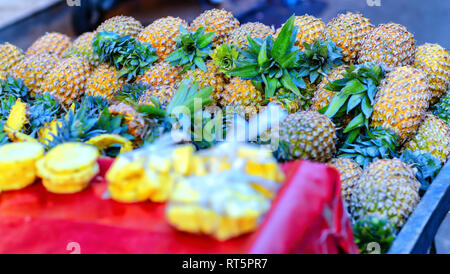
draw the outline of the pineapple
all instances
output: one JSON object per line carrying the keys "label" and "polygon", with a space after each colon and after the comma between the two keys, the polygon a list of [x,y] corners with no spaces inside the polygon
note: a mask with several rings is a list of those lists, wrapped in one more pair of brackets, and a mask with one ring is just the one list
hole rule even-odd
{"label": "pineapple", "polygon": [[317,112],[311,111],[301,111],[296,113],[290,114],[285,118],[279,126],[279,148],[276,154],[278,159],[283,160],[294,160],[299,158],[316,161],[325,162],[331,159],[336,150],[336,146],[335,145],[337,140],[335,127],[330,118]]}
{"label": "pineapple", "polygon": [[66,35],[55,32],[47,33],[43,36],[36,40],[28,49],[26,53],[27,55],[47,53],[56,55],[62,57],[71,44],[71,38]]}
{"label": "pineapple", "polygon": [[428,81],[426,76],[421,70],[408,66],[394,68],[382,81],[375,97],[370,127],[380,127],[394,131],[399,137],[398,142],[401,144],[410,138],[417,130],[424,117],[426,110],[428,109],[431,93],[428,88]]}
{"label": "pineapple", "polygon": [[215,31],[215,36],[213,42],[215,46],[225,43],[229,38],[231,33],[234,29],[238,28],[240,24],[238,20],[234,17],[232,13],[221,9],[210,9],[212,10],[207,10],[194,19],[190,25],[190,29],[194,31],[204,26],[206,32],[211,32]]}
{"label": "pineapple", "polygon": [[363,43],[359,54],[358,61],[360,64],[368,62],[382,63],[388,67],[392,68],[394,67],[412,65],[414,61],[415,53],[415,42],[414,35],[409,32],[404,26],[393,23],[389,23],[387,24],[382,24],[372,30],[366,38]]}
{"label": "pineapple", "polygon": [[3,43],[5,44],[0,44],[0,79],[7,79],[7,78],[11,73],[11,69],[22,60],[23,60],[25,56],[22,50],[13,45],[9,43]]}
{"label": "pineapple", "polygon": [[[329,161],[329,164],[338,170],[340,174],[341,186],[341,192],[345,202],[347,206],[352,205],[352,196],[355,191],[359,179],[363,171],[359,164],[353,160],[348,158],[334,158]],[[352,212],[350,207],[348,207],[350,213]]]}
{"label": "pineapple", "polygon": [[137,38],[140,32],[142,32],[143,28],[142,24],[139,21],[132,17],[126,16],[115,16],[105,21],[97,28],[97,32],[106,31],[113,32],[121,36],[126,36],[128,35]]}
{"label": "pineapple", "polygon": [[153,86],[146,90],[142,96],[140,98],[138,104],[143,105],[154,105],[153,98],[157,100],[163,107],[167,107],[172,98],[175,93],[176,89],[172,86],[164,85],[159,85],[157,86]]}
{"label": "pineapple", "polygon": [[72,44],[68,49],[66,53],[66,57],[70,57],[75,56],[86,58],[91,64],[93,66],[98,66],[100,62],[99,57],[95,54],[94,53],[92,44],[94,39],[97,34],[96,32],[88,32],[81,35],[76,39],[74,40]]}
{"label": "pineapple", "polygon": [[177,17],[168,16],[154,21],[153,23],[148,26],[139,34],[138,39],[142,41],[151,43],[154,48],[155,48],[160,60],[163,60],[171,53],[176,49],[176,39],[180,34],[180,25],[188,29],[188,23],[184,20]]}
{"label": "pineapple", "polygon": [[247,39],[247,35],[255,39],[256,38],[265,39],[268,35],[275,34],[272,28],[268,26],[261,23],[246,23],[235,29],[231,32],[229,37],[226,43],[238,48],[242,49],[246,49],[248,41]]}
{"label": "pineapple", "polygon": [[433,106],[433,114],[434,114],[444,121],[449,125],[450,125],[450,91],[447,91],[441,98],[439,102]]}
{"label": "pineapple", "polygon": [[416,206],[420,199],[419,194],[420,183],[416,180],[414,169],[398,159],[377,159],[362,171],[363,173],[357,183],[357,187],[352,196],[352,206],[354,206],[353,219],[358,220],[369,217],[381,220],[386,220],[390,227],[399,230],[403,225]]}
{"label": "pineapple", "polygon": [[145,85],[153,86],[164,85],[169,85],[175,87],[181,79],[180,73],[182,69],[180,66],[170,66],[167,62],[163,61],[154,64],[142,75],[137,78],[135,82]]}
{"label": "pineapple", "polygon": [[238,77],[234,77],[230,79],[230,83],[225,86],[222,92],[218,94],[216,93],[214,97],[219,100],[220,105],[225,106],[243,107],[244,108],[252,106],[260,106],[263,100],[263,97],[260,91],[255,88],[250,80],[245,80]]}
{"label": "pineapple", "polygon": [[14,78],[23,80],[25,85],[28,87],[32,96],[36,96],[38,94],[43,93],[42,88],[43,82],[44,84],[45,77],[49,75],[51,70],[56,66],[61,59],[62,58],[58,56],[53,54],[43,53],[45,54],[31,55],[27,56],[19,63],[13,67],[11,74]]}
{"label": "pineapple", "polygon": [[222,74],[218,72],[217,68],[211,60],[206,63],[206,71],[199,68],[192,70],[187,71],[187,73],[182,76],[185,79],[190,79],[197,83],[202,87],[209,87],[209,86],[213,87],[213,96],[214,100],[218,101],[225,88],[225,80]]}
{"label": "pineapple", "polygon": [[319,84],[317,89],[314,94],[312,101],[311,110],[317,111],[329,105],[332,99],[335,94],[336,93],[325,88],[328,83],[344,78],[344,75],[348,67],[343,65],[333,69],[331,73],[327,77],[323,77],[321,82]]}
{"label": "pineapple", "polygon": [[87,81],[91,73],[91,67],[85,59],[78,57],[70,57],[62,60],[54,67],[46,77],[42,86],[42,90],[47,91],[58,99],[62,103],[67,106],[81,98],[84,94]]}
{"label": "pineapple", "polygon": [[[304,50],[304,43],[312,44],[317,40],[323,40],[323,32],[325,28],[325,25],[322,20],[313,16],[307,14],[302,16],[296,16],[295,19],[294,24],[298,29],[295,44],[300,50]],[[281,30],[281,28],[279,28],[274,36],[277,37]]]}
{"label": "pineapple", "polygon": [[431,103],[437,102],[442,95],[447,89],[447,87],[450,81],[450,57],[448,52],[438,44],[432,44],[426,43],[418,47],[417,46],[414,63],[414,67],[418,68],[426,73],[429,81],[429,87],[432,93]]}
{"label": "pineapple", "polygon": [[448,125],[442,120],[430,113],[427,113],[422,124],[421,124],[416,133],[412,136],[411,140],[404,145],[404,149],[408,149],[412,151],[419,151],[422,153],[429,153],[434,156],[441,160],[441,164],[445,163],[447,159],[450,155],[450,129]]}
{"label": "pineapple", "polygon": [[120,115],[124,116],[126,123],[128,127],[128,133],[132,135],[136,138],[141,138],[145,132],[146,127],[145,126],[145,121],[143,116],[139,113],[132,107],[124,103],[119,103],[117,104],[111,105],[108,109],[111,114],[116,115]]}
{"label": "pineapple", "polygon": [[102,64],[94,70],[91,76],[87,81],[85,94],[93,96],[100,96],[106,99],[112,99],[116,92],[122,88],[126,80],[122,77],[118,77],[119,73],[114,67],[107,64]]}
{"label": "pineapple", "polygon": [[345,14],[340,14],[326,25],[324,32],[323,31],[324,40],[331,40],[336,43],[338,47],[342,49],[344,57],[343,60],[348,63],[353,63],[355,62],[360,51],[364,40],[373,29],[375,27],[371,24],[370,20],[364,17],[359,13],[354,13],[348,12]]}
{"label": "pineapple", "polygon": [[289,113],[294,113],[304,108],[305,103],[303,99],[299,97],[295,94],[286,90],[287,89],[279,89],[274,97],[269,97],[268,100],[273,103],[276,104],[281,107]]}

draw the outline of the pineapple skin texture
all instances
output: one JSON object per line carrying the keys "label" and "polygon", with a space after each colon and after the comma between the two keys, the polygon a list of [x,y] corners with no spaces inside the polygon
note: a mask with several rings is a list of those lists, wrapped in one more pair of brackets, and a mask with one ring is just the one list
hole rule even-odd
{"label": "pineapple skin texture", "polygon": [[417,205],[420,199],[419,194],[420,183],[416,180],[413,168],[407,165],[398,159],[376,159],[365,168],[361,177],[357,184],[357,188],[353,196],[354,198],[351,206],[355,208],[352,217],[356,220],[365,217],[373,217],[377,219],[385,219],[394,229],[399,230],[404,224]]}
{"label": "pineapple skin texture", "polygon": [[0,44],[0,79],[7,79],[7,78],[11,73],[12,68],[17,64],[21,62],[25,57],[25,55],[21,49],[9,43],[3,43],[5,44]]}
{"label": "pineapple skin texture", "polygon": [[154,98],[158,100],[160,104],[164,106],[165,108],[169,104],[176,91],[176,89],[172,86],[164,85],[160,85],[158,86],[153,86],[146,90],[145,91],[143,95],[139,98],[139,100],[138,104],[143,105],[154,105],[151,99]]}
{"label": "pineapple skin texture", "polygon": [[361,50],[364,40],[374,28],[369,19],[365,18],[359,13],[354,13],[348,12],[344,14],[340,14],[329,22],[326,26],[323,32],[324,40],[332,40],[338,47],[342,49],[343,61],[349,63],[355,63]]}
{"label": "pineapple skin texture", "polygon": [[100,63],[99,57],[95,54],[93,52],[93,48],[92,44],[94,39],[97,34],[97,32],[86,32],[74,40],[72,44],[68,49],[65,55],[65,57],[70,57],[74,56],[86,58],[89,61],[91,65],[95,67],[99,65]]}
{"label": "pineapple skin texture", "polygon": [[352,203],[352,199],[358,184],[358,181],[361,176],[363,171],[359,164],[353,160],[349,158],[334,158],[329,161],[329,164],[339,171],[340,175],[341,185],[341,193],[347,206],[348,210],[350,214],[355,210],[351,208]]}
{"label": "pineapple skin texture", "polygon": [[208,61],[206,64],[206,71],[201,70],[199,67],[194,70],[190,70],[186,72],[183,76],[184,79],[191,79],[197,83],[201,88],[208,87],[213,87],[212,95],[213,99],[217,102],[224,91],[225,93],[225,80],[222,74],[218,72],[218,71],[213,61]]}
{"label": "pineapple skin texture", "polygon": [[53,95],[62,103],[67,106],[71,105],[75,101],[79,100],[84,94],[86,87],[87,81],[90,76],[92,67],[89,64],[85,59],[78,57],[71,57],[66,59],[62,59],[50,72],[45,79],[42,89]]}
{"label": "pineapple skin texture", "polygon": [[60,57],[64,56],[64,55],[71,44],[71,38],[66,35],[59,33],[54,32],[50,33],[47,33],[43,36],[37,39],[28,49],[26,53],[28,55],[41,54],[45,53],[52,54],[56,55]]}
{"label": "pineapple skin texture", "polygon": [[206,33],[214,31],[216,32],[215,36],[213,40],[213,47],[217,46],[226,42],[234,29],[238,28],[240,24],[238,20],[234,17],[232,13],[221,9],[211,9],[205,11],[193,20],[190,26],[190,31],[196,31],[199,27],[204,27]]}
{"label": "pineapple skin texture", "polygon": [[47,53],[41,54],[35,54],[26,56],[24,59],[12,68],[11,75],[15,78],[22,79],[24,83],[29,89],[32,96],[43,93],[42,88],[46,76],[50,74],[50,72],[58,63],[62,58],[56,55]]}
{"label": "pineapple skin texture", "polygon": [[149,25],[139,34],[138,39],[141,41],[151,43],[156,50],[160,61],[163,60],[171,53],[176,49],[176,39],[180,33],[180,25],[187,29],[189,24],[184,20],[180,18],[176,17],[169,16],[155,20],[152,24]]}
{"label": "pineapple skin texture", "polygon": [[21,189],[33,183],[36,179],[36,170],[35,163],[44,156],[44,149],[42,145],[38,143],[28,142],[17,142],[6,144],[0,147],[0,190],[4,191]]}
{"label": "pineapple skin texture", "polygon": [[144,134],[145,130],[145,122],[143,116],[137,112],[134,108],[128,105],[123,103],[114,104],[109,107],[109,112],[114,115],[123,115],[126,123],[128,126],[128,133],[139,139]]}
{"label": "pineapple skin texture", "polygon": [[428,109],[431,93],[428,88],[428,81],[425,74],[421,70],[408,66],[396,68],[387,75],[382,81],[375,97],[370,127],[379,127],[392,130],[399,136],[398,142],[401,144],[407,140],[416,132],[424,117],[426,110]]}
{"label": "pineapple skin texture", "polygon": [[114,67],[107,64],[102,64],[94,70],[87,82],[85,94],[93,96],[100,96],[106,99],[112,99],[117,91],[121,89],[125,83],[125,79],[122,77],[120,78],[118,77],[119,73]]}
{"label": "pineapple skin texture", "polygon": [[223,106],[227,106],[242,107],[244,108],[254,106],[260,106],[263,100],[261,93],[255,88],[250,80],[245,80],[238,77],[232,77],[229,84],[224,87],[223,92],[216,94],[215,99]]}
{"label": "pineapple skin texture", "polygon": [[442,120],[430,113],[427,113],[422,124],[420,126],[416,134],[404,145],[404,149],[408,149],[412,151],[416,151],[417,150],[424,153],[429,153],[439,159],[443,165],[450,155],[450,129],[448,125]]}
{"label": "pineapple skin texture", "polygon": [[254,23],[251,22],[244,24],[239,27],[234,29],[231,33],[226,43],[241,49],[248,49],[247,45],[248,41],[247,35],[250,35],[253,39],[258,38],[263,39],[272,34],[273,36],[274,32],[273,29],[270,27],[261,23]]}
{"label": "pineapple skin texture", "polygon": [[326,116],[314,111],[301,111],[296,113],[290,114],[283,121],[280,125],[279,130],[279,135],[280,141],[284,142],[288,147],[288,151],[283,151],[284,156],[282,156],[283,160],[287,160],[304,159],[322,162],[326,162],[331,159],[336,150],[336,142],[337,140],[335,127],[332,121]]}
{"label": "pineapple skin texture", "polygon": [[[304,50],[304,43],[312,44],[317,40],[323,38],[323,32],[325,29],[325,25],[322,20],[313,16],[307,14],[302,16],[296,16],[294,20],[294,26],[298,27],[298,29],[295,43],[293,44],[301,49],[299,50]],[[280,33],[283,26],[282,26],[276,31],[275,37],[278,37],[279,33]]]}
{"label": "pineapple skin texture", "polygon": [[149,86],[156,86],[163,85],[176,86],[181,79],[180,73],[182,68],[179,66],[170,66],[167,62],[163,61],[154,64],[142,75],[138,76],[136,80],[137,83]]}
{"label": "pineapple skin texture", "polygon": [[370,31],[362,45],[358,59],[358,63],[362,64],[367,62],[371,62],[379,64],[383,64],[390,68],[411,65],[413,64],[415,56],[415,42],[414,35],[409,32],[404,26],[393,23],[386,24],[382,24]]}
{"label": "pineapple skin texture", "polygon": [[126,16],[116,16],[104,21],[96,30],[98,32],[104,31],[108,31],[116,33],[122,36],[130,35],[131,36],[137,38],[140,32],[142,32],[143,28],[142,24],[139,21],[132,17]]}
{"label": "pineapple skin texture", "polygon": [[317,111],[327,106],[331,101],[334,96],[335,92],[329,90],[325,88],[327,84],[336,80],[342,79],[344,76],[345,71],[346,73],[347,66],[340,66],[335,68],[334,68],[328,76],[323,78],[319,84],[317,89],[313,97],[312,101],[311,110]]}
{"label": "pineapple skin texture", "polygon": [[415,56],[414,67],[418,68],[425,72],[429,81],[429,87],[432,93],[431,104],[437,102],[442,95],[447,89],[450,79],[450,57],[448,52],[444,48],[437,44],[431,44],[427,43],[423,45],[417,47]]}

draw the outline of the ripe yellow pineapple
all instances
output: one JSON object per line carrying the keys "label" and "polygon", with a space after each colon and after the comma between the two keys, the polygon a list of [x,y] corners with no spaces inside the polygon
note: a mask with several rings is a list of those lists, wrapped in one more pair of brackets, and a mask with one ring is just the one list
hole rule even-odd
{"label": "ripe yellow pineapple", "polygon": [[359,54],[358,61],[361,64],[367,62],[382,63],[389,67],[394,67],[412,65],[414,61],[415,51],[415,42],[414,35],[409,32],[404,26],[393,23],[386,24],[382,24],[372,30],[366,38],[363,43]]}
{"label": "ripe yellow pineapple", "polygon": [[238,77],[234,77],[230,79],[230,83],[226,85],[222,93],[218,94],[219,101],[220,105],[225,106],[245,107],[254,106],[258,107],[262,103],[263,99],[261,92],[256,89],[252,84],[251,80],[245,80]]}
{"label": "ripe yellow pineapple", "polygon": [[355,192],[355,191],[358,186],[358,181],[363,171],[359,164],[352,159],[348,158],[334,158],[329,161],[329,164],[338,170],[340,174],[341,186],[341,192],[347,207],[350,213],[353,211],[352,196]]}
{"label": "ripe yellow pineapple", "polygon": [[403,226],[409,216],[415,208],[420,199],[419,194],[420,183],[416,180],[413,168],[404,163],[398,159],[376,159],[364,169],[362,175],[357,183],[357,187],[353,194],[355,210],[352,214],[354,219],[360,219],[368,217],[373,217],[380,220],[386,219],[389,224],[394,228],[398,230]]}
{"label": "ripe yellow pineapple", "polygon": [[[296,16],[295,18],[294,25],[298,28],[296,40],[294,45],[300,48],[300,50],[304,50],[304,43],[312,44],[319,39],[323,40],[323,32],[325,28],[325,25],[322,20],[313,16],[307,14],[302,16]],[[275,36],[277,37],[281,30],[281,26],[277,31]]]}
{"label": "ripe yellow pineapple", "polygon": [[66,57],[76,56],[85,58],[92,64],[90,65],[96,66],[100,63],[99,58],[93,51],[93,45],[92,47],[93,40],[97,34],[97,32],[88,32],[81,35],[73,41],[72,45],[69,47],[66,53]]}
{"label": "ripe yellow pineapple", "polygon": [[429,87],[432,93],[431,103],[437,102],[442,95],[447,89],[448,84],[450,81],[450,57],[448,52],[444,48],[437,44],[432,44],[426,43],[418,47],[417,47],[415,56],[414,67],[418,68],[426,73],[429,81]]}
{"label": "ripe yellow pineapple", "polygon": [[25,56],[22,50],[15,46],[9,43],[3,43],[5,44],[0,44],[0,78],[5,79],[11,74],[11,69],[22,60],[23,60]]}
{"label": "ripe yellow pineapple", "polygon": [[220,94],[224,91],[225,85],[225,80],[222,73],[219,73],[216,66],[215,66],[213,61],[208,61],[206,64],[206,72],[199,68],[192,70],[187,71],[182,77],[186,79],[190,79],[196,82],[201,87],[209,87],[209,86],[213,87],[212,96],[215,101],[219,100]]}
{"label": "ripe yellow pineapple", "polygon": [[184,20],[180,18],[176,17],[169,16],[162,18],[158,19],[148,26],[139,34],[138,39],[142,41],[151,43],[154,48],[155,48],[160,60],[163,60],[171,53],[176,49],[176,39],[180,33],[180,26],[183,26],[184,28],[188,28],[188,23]]}
{"label": "ripe yellow pineapple", "polygon": [[244,24],[230,32],[230,35],[226,43],[230,44],[236,47],[243,49],[247,48],[248,39],[247,35],[253,38],[259,38],[264,39],[269,35],[274,33],[273,29],[268,26],[258,22],[254,23],[248,23]]}
{"label": "ripe yellow pineapple", "polygon": [[182,68],[178,66],[170,66],[167,62],[164,61],[153,64],[144,74],[137,77],[136,82],[145,85],[153,86],[164,85],[176,86],[181,79],[180,73]]}
{"label": "ripe yellow pineapple", "polygon": [[320,82],[312,100],[311,110],[317,111],[327,106],[331,101],[335,93],[335,92],[329,90],[325,88],[327,84],[333,81],[343,78],[345,71],[346,73],[347,66],[343,65],[335,68],[332,71],[327,77],[323,77],[322,81]]}
{"label": "ripe yellow pineapple", "polygon": [[422,124],[420,126],[416,133],[412,136],[411,140],[404,145],[404,149],[408,149],[412,151],[419,151],[423,153],[429,153],[434,156],[440,159],[441,163],[445,163],[447,159],[450,155],[450,129],[448,125],[442,120],[430,113],[427,113]]}
{"label": "ripe yellow pineapple", "polygon": [[88,61],[79,57],[71,57],[66,59],[62,59],[50,72],[45,79],[41,90],[49,92],[56,97],[59,101],[67,106],[81,98],[85,91],[87,81],[91,73],[91,67]]}
{"label": "ripe yellow pineapple", "polygon": [[337,46],[341,48],[344,56],[343,59],[346,62],[351,63],[355,62],[360,51],[364,40],[374,27],[371,23],[369,19],[366,18],[359,13],[354,13],[348,12],[344,14],[340,14],[335,18],[334,18],[327,24],[323,34],[325,40],[331,40],[336,43]]}
{"label": "ripe yellow pineapple", "polygon": [[175,87],[166,85],[160,85],[158,86],[153,86],[146,90],[139,100],[139,104],[144,105],[154,105],[151,99],[154,98],[161,104],[165,107],[168,105],[176,91]]}
{"label": "ripe yellow pineapple", "polygon": [[12,68],[11,75],[15,78],[22,79],[30,91],[31,95],[34,96],[39,93],[46,92],[41,90],[44,82],[45,77],[49,75],[50,71],[56,66],[61,59],[62,58],[58,56],[53,54],[43,53],[45,54],[30,55],[26,56],[23,60]]}
{"label": "ripe yellow pineapple", "polygon": [[428,81],[426,75],[421,70],[408,66],[396,68],[389,73],[380,85],[374,101],[373,112],[371,118],[371,127],[380,127],[394,131],[399,137],[399,143],[402,143],[409,139],[417,130],[424,117],[426,110],[428,109],[431,93],[428,88]]}
{"label": "ripe yellow pineapple", "polygon": [[62,57],[71,44],[71,38],[64,34],[53,32],[51,33],[47,33],[43,36],[36,40],[28,49],[26,53],[27,55],[47,53],[56,55]]}
{"label": "ripe yellow pineapple", "polygon": [[205,27],[205,33],[215,31],[216,33],[213,42],[215,46],[225,43],[228,39],[232,31],[237,28],[240,24],[238,20],[234,17],[232,13],[221,9],[210,9],[212,10],[207,10],[194,19],[190,26],[190,30],[196,30],[201,27]]}
{"label": "ripe yellow pineapple", "polygon": [[105,21],[97,28],[97,32],[108,31],[116,33],[120,35],[120,36],[124,36],[129,35],[136,38],[143,29],[142,25],[139,21],[132,17],[126,16],[115,16]]}
{"label": "ripe yellow pineapple", "polygon": [[94,70],[91,76],[88,80],[86,86],[86,94],[93,96],[100,96],[106,99],[111,99],[118,90],[122,88],[125,83],[125,79],[122,77],[118,77],[119,73],[114,67],[108,64],[102,64]]}

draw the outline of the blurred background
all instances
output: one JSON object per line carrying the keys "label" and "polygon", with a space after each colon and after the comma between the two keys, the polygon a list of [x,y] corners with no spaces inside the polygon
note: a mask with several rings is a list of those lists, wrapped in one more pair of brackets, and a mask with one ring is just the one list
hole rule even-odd
{"label": "blurred background", "polygon": [[189,21],[193,19],[203,10],[215,7],[224,8],[233,12],[242,23],[254,21],[258,21],[277,27],[282,23],[293,13],[300,15],[307,13],[322,18],[325,24],[339,13],[347,11],[358,11],[370,19],[375,24],[386,23],[392,21],[404,25],[414,34],[419,45],[425,42],[438,43],[449,50],[450,46],[450,21],[448,17],[450,13],[450,1],[446,0],[299,0],[14,0],[0,0],[0,42],[8,41],[24,49],[28,47],[36,39],[46,32],[55,31],[67,34],[76,37],[79,33],[91,30],[102,20],[120,14],[133,16],[142,22],[145,27],[155,19],[169,15],[178,16]]}
{"label": "blurred background", "polygon": [[[348,11],[354,12],[359,11],[376,25],[381,23],[394,22],[406,26],[415,36],[418,45],[428,42],[437,43],[450,50],[450,0],[300,0],[12,0],[0,0],[0,43],[8,41],[26,50],[34,41],[46,32],[56,31],[75,37],[81,33],[95,29],[98,24],[107,18],[117,15],[125,15],[132,16],[140,20],[145,27],[156,19],[170,15],[179,17],[191,21],[205,9],[216,8],[224,8],[233,12],[242,23],[258,21],[278,28],[291,14],[302,15],[306,13],[321,18],[326,23],[338,14]],[[447,217],[440,229],[436,238],[436,248],[438,253],[450,253],[450,217]]]}

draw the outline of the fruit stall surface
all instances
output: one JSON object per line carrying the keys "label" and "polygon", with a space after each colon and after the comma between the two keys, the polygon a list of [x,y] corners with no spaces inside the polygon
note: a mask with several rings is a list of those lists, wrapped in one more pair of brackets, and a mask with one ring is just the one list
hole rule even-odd
{"label": "fruit stall surface", "polygon": [[[450,37],[441,34],[450,32],[450,2],[325,0],[167,1],[154,0],[80,1],[23,1],[16,4],[0,0],[0,228],[0,253],[66,253],[75,242],[87,253],[449,253],[450,227],[447,215],[450,210]],[[50,239],[41,237],[52,229],[58,232]],[[112,237],[123,239],[111,244]]]}

